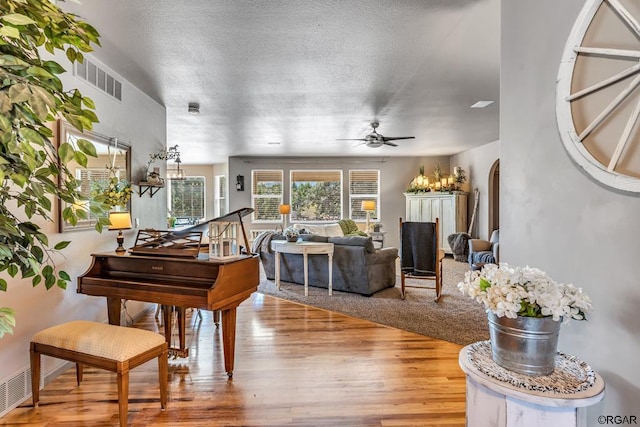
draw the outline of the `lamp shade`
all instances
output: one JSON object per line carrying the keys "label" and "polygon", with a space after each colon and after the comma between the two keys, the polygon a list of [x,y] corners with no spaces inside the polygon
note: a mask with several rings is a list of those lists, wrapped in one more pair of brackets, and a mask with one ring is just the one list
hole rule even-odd
{"label": "lamp shade", "polygon": [[361,205],[361,209],[364,211],[375,211],[376,207],[375,201],[371,200],[363,200]]}
{"label": "lamp shade", "polygon": [[291,209],[290,205],[285,204],[281,204],[280,206],[279,204],[279,213],[285,215],[290,214],[291,210]]}
{"label": "lamp shade", "polygon": [[131,229],[132,227],[130,212],[109,212],[109,218],[110,224],[108,228],[110,230],[116,230]]}

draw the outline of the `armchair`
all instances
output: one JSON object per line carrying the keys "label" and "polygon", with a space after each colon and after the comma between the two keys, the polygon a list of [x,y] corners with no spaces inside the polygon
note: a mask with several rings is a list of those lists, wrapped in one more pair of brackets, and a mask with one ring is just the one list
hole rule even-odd
{"label": "armchair", "polygon": [[469,263],[472,269],[477,269],[487,263],[499,263],[499,230],[494,230],[489,241],[478,239],[469,239]]}

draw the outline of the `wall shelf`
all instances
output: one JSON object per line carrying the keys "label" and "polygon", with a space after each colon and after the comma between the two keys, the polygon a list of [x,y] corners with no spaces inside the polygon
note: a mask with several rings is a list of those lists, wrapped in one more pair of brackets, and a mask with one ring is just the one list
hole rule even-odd
{"label": "wall shelf", "polygon": [[165,184],[163,183],[138,182],[139,191],[139,195],[140,197],[146,193],[148,193],[151,199],[161,188],[164,188]]}

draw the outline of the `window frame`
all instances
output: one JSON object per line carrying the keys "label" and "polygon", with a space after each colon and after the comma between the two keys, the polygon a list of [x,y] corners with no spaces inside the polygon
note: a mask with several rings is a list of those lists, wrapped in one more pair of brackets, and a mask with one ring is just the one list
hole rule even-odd
{"label": "window frame", "polygon": [[[291,222],[300,223],[329,223],[336,222],[343,218],[344,206],[344,173],[343,169],[291,169],[289,172],[289,189],[291,209],[290,220]],[[296,200],[294,200],[294,191],[293,187],[295,183],[293,175],[297,173],[309,173],[324,174],[322,173],[332,174],[337,173],[339,177],[339,218],[335,219],[319,220],[321,219],[312,219],[306,220],[300,219],[293,215],[300,211],[294,207],[296,204]]]}
{"label": "window frame", "polygon": [[[351,169],[348,171],[349,177],[348,187],[349,197],[349,218],[355,221],[362,222],[366,221],[366,213],[360,209],[356,209],[355,212],[364,212],[364,218],[354,218],[353,200],[374,200],[376,205],[376,210],[370,215],[370,221],[381,222],[380,207],[380,169]],[[359,173],[366,173],[368,172],[375,172],[377,175],[376,181],[377,187],[377,193],[354,194],[351,190],[352,174]]]}
{"label": "window frame", "polygon": [[[206,220],[206,187],[207,189],[206,177],[199,175],[195,175],[193,176],[187,176],[183,179],[167,179],[167,202],[168,210],[171,214],[172,217],[178,218],[194,218],[198,221]],[[193,216],[188,217],[175,215],[173,207],[173,200],[172,198],[174,189],[173,188],[174,182],[181,182],[195,179],[202,181],[202,217],[200,218]]]}
{"label": "window frame", "polygon": [[[281,224],[283,221],[283,215],[278,212],[277,218],[271,219],[257,219],[255,213],[258,212],[256,201],[259,199],[278,199],[278,206],[283,204],[284,196],[284,169],[251,169],[251,206],[254,210],[251,215],[251,222],[255,224]],[[261,172],[266,173],[280,173],[280,182],[281,190],[280,194],[268,194],[260,195],[256,194],[256,190],[255,186],[256,182],[256,174]],[[276,181],[267,181],[271,183]]]}

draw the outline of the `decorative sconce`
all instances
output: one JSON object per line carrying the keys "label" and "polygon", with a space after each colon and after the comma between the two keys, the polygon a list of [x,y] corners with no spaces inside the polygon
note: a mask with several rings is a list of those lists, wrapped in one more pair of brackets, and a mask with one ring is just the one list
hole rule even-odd
{"label": "decorative sconce", "polygon": [[110,224],[108,227],[109,230],[118,230],[117,240],[118,246],[115,252],[118,254],[122,254],[126,252],[126,250],[123,246],[124,238],[122,230],[132,228],[131,216],[129,212],[109,212],[109,218]]}
{"label": "decorative sconce", "polygon": [[242,175],[237,175],[236,180],[236,190],[239,191],[244,191],[244,176]]}

